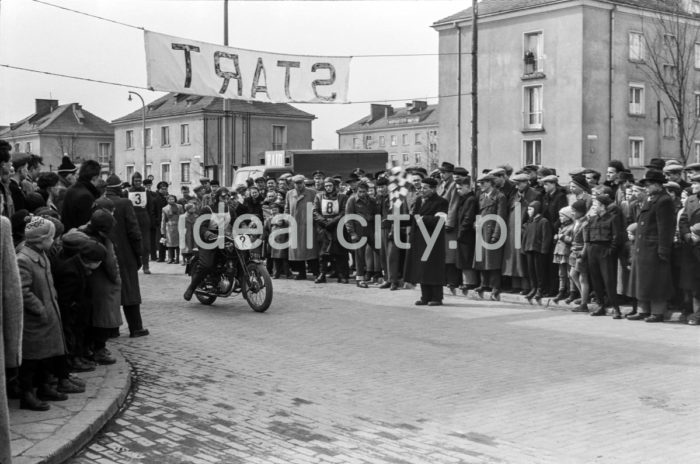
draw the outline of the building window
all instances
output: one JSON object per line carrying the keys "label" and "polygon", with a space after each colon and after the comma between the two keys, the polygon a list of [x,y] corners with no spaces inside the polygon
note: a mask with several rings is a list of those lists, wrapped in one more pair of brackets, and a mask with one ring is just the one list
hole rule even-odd
{"label": "building window", "polygon": [[416,164],[420,164],[422,163],[421,156],[422,158],[422,154],[420,152],[415,152],[417,153],[414,153],[415,162]]}
{"label": "building window", "polygon": [[161,145],[164,146],[170,146],[170,141],[169,126],[164,126],[162,127],[161,128]]}
{"label": "building window", "polygon": [[629,60],[639,62],[644,61],[645,58],[644,53],[644,41],[643,34],[638,32],[629,32]]}
{"label": "building window", "polygon": [[180,127],[180,144],[182,145],[186,145],[190,144],[189,124],[182,124]]}
{"label": "building window", "polygon": [[639,137],[629,137],[629,160],[628,165],[631,167],[640,167],[644,165],[644,139]]}
{"label": "building window", "polygon": [[665,117],[663,123],[663,137],[668,138],[676,138],[678,131],[678,126],[677,119],[673,117]]}
{"label": "building window", "polygon": [[523,143],[523,164],[526,165],[534,164],[537,165],[541,165],[541,152],[542,140],[524,140]]}
{"label": "building window", "polygon": [[111,143],[98,143],[98,157],[97,161],[104,166],[109,166],[111,158]]}
{"label": "building window", "polygon": [[379,147],[385,147],[385,136],[379,136]]}
{"label": "building window", "polygon": [[402,134],[402,145],[408,145],[408,134]]}
{"label": "building window", "polygon": [[543,110],[542,85],[530,86],[524,87],[524,127],[527,129],[542,129],[543,125]]}
{"label": "building window", "polygon": [[696,69],[700,69],[700,43],[695,43],[694,46],[694,66]]}
{"label": "building window", "polygon": [[272,125],[272,150],[286,150],[287,146],[287,139],[286,126]]}
{"label": "building window", "polygon": [[353,137],[353,149],[359,149],[360,147],[360,141],[358,137]]}
{"label": "building window", "polygon": [[367,149],[371,149],[372,141],[372,136],[370,135],[366,135],[368,136],[365,136],[364,146],[363,148]]}
{"label": "building window", "polygon": [[126,168],[126,179],[131,179],[134,173],[134,165],[127,165]]}
{"label": "building window", "polygon": [[538,72],[543,72],[543,34],[540,30],[539,32],[527,33],[524,36],[524,61],[525,69],[524,74],[532,74]]}
{"label": "building window", "polygon": [[161,163],[161,181],[165,182],[170,183],[170,163]]}
{"label": "building window", "polygon": [[391,146],[397,146],[398,142],[397,141],[397,137],[396,135],[392,135],[390,139]]}
{"label": "building window", "polygon": [[[398,155],[396,154],[391,154],[391,162],[393,167],[398,166]],[[396,136],[391,136],[394,137]]]}
{"label": "building window", "polygon": [[180,164],[180,182],[183,183],[189,183],[190,181],[190,163],[188,162],[184,162]]}
{"label": "building window", "polygon": [[133,130],[127,130],[126,133],[126,149],[133,149],[134,147],[134,137]]}
{"label": "building window", "polygon": [[421,134],[419,133],[415,133],[414,136],[414,144],[417,145],[421,144]]}
{"label": "building window", "polygon": [[144,146],[148,148],[152,147],[152,132],[151,128],[147,128],[145,129],[144,138]]}
{"label": "building window", "polygon": [[700,140],[695,140],[694,143],[694,162],[696,163],[700,163]]}
{"label": "building window", "polygon": [[151,163],[147,163],[144,175],[145,177],[146,178],[151,175],[152,175],[152,165]]}
{"label": "building window", "polygon": [[695,116],[696,118],[700,118],[700,92],[696,92],[694,93],[695,107]]}
{"label": "building window", "polygon": [[403,153],[402,156],[403,163],[408,163],[410,161],[409,154],[407,153]]}
{"label": "building window", "polygon": [[32,143],[30,142],[26,142],[25,145],[25,152],[27,153],[31,153],[32,149]]}
{"label": "building window", "polygon": [[20,143],[15,143],[14,148],[15,153],[20,152]]}
{"label": "building window", "polygon": [[677,67],[672,64],[663,64],[663,78],[666,83],[672,83],[676,82],[677,78]]}
{"label": "building window", "polygon": [[644,103],[645,93],[645,89],[643,84],[629,84],[629,115],[645,115],[645,107]]}

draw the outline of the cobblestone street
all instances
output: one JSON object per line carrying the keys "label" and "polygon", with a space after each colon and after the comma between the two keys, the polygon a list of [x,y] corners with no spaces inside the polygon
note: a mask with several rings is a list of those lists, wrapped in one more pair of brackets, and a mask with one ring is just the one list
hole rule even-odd
{"label": "cobblestone street", "polygon": [[345,285],[276,280],[273,305],[265,315],[252,312],[241,297],[217,301],[211,308],[181,300],[187,280],[179,266],[156,265],[152,276],[141,277],[146,302],[141,311],[152,336],[138,339],[120,338],[116,343],[135,368],[134,390],[126,407],[71,463],[499,463],[700,463],[700,445],[692,434],[700,420],[697,385],[700,380],[699,330],[679,324],[646,324],[505,304],[446,297],[446,307],[413,307],[418,292],[363,289]]}

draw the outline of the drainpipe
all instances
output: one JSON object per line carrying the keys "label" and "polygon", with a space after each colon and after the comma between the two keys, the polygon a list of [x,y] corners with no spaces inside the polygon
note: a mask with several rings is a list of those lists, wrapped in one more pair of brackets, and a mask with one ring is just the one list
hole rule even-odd
{"label": "drainpipe", "polygon": [[457,85],[457,166],[461,165],[461,106],[462,100],[461,93],[462,87],[461,83],[462,57],[461,29],[456,20],[453,24],[457,31],[458,53],[458,62]]}
{"label": "drainpipe", "polygon": [[610,21],[609,60],[609,138],[609,161],[612,160],[613,154],[613,137],[614,133],[613,102],[613,89],[614,75],[613,52],[613,47],[615,28],[615,13],[617,9],[617,5],[614,5],[610,11]]}

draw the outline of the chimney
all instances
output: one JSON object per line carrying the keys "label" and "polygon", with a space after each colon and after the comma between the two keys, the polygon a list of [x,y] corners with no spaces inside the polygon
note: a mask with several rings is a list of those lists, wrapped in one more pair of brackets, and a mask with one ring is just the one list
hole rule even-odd
{"label": "chimney", "polygon": [[375,104],[371,104],[371,121],[373,122],[380,119],[393,115],[393,107],[390,105]]}
{"label": "chimney", "polygon": [[36,115],[41,116],[45,115],[50,113],[58,107],[58,100],[42,99],[35,99],[35,111]]}
{"label": "chimney", "polygon": [[419,112],[424,110],[427,109],[427,101],[414,100],[413,99],[411,112]]}

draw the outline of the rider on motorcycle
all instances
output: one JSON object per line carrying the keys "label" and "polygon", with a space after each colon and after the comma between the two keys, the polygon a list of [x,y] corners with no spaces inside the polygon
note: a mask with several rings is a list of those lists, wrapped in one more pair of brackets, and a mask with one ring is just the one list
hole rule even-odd
{"label": "rider on motorcycle", "polygon": [[[245,213],[245,207],[235,198],[231,199],[231,194],[228,189],[222,187],[213,195],[211,204],[204,206],[201,210],[201,214],[208,215],[207,219],[202,222],[199,231],[199,236],[202,242],[210,244],[216,241],[219,235],[219,231],[223,230],[225,234],[230,233],[233,220],[241,214]],[[198,264],[192,272],[190,284],[184,294],[184,300],[190,301],[197,288],[211,271],[215,268],[219,252],[218,247],[206,249],[200,247],[198,253]]]}

